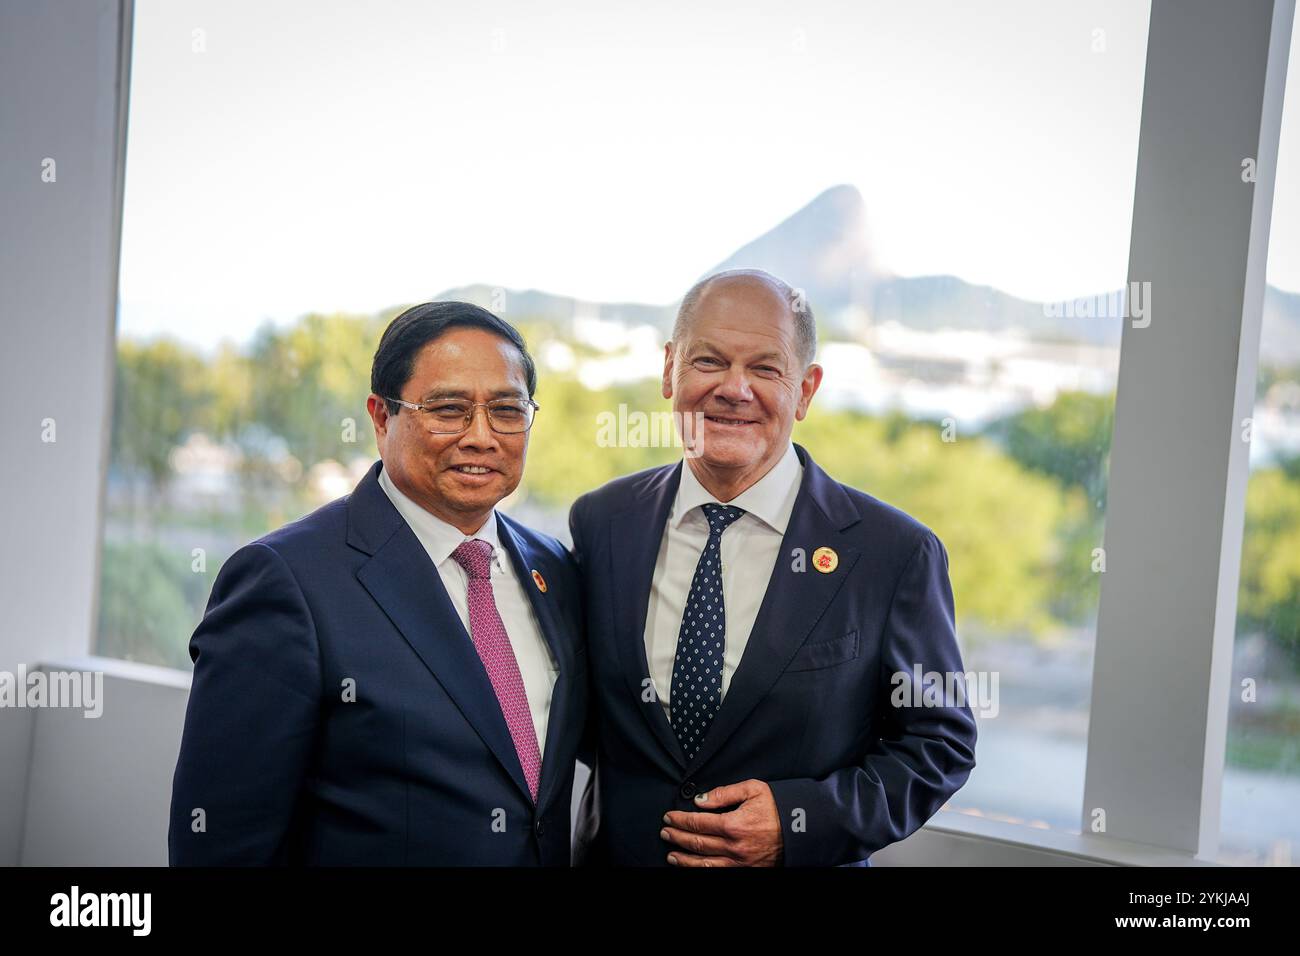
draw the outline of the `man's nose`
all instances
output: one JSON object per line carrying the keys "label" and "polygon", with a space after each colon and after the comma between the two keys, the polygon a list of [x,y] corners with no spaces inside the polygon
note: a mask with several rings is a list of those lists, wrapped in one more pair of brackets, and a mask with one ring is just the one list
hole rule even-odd
{"label": "man's nose", "polygon": [[715,395],[729,402],[735,403],[751,401],[753,397],[753,393],[750,387],[748,372],[743,366],[732,365],[727,371],[722,381],[715,390]]}
{"label": "man's nose", "polygon": [[477,406],[471,410],[470,424],[461,437],[460,442],[462,446],[478,448],[491,448],[497,445],[496,434],[491,430],[487,407]]}

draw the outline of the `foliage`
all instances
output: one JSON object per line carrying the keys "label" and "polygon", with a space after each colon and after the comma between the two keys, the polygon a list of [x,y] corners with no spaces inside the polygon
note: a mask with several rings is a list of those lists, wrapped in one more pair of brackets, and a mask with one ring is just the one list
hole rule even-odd
{"label": "foliage", "polygon": [[1253,472],[1247,491],[1245,531],[1243,540],[1239,618],[1247,627],[1268,633],[1277,647],[1294,661],[1300,658],[1300,483],[1277,467]]}
{"label": "foliage", "polygon": [[971,635],[1026,633],[1041,637],[1055,624],[1049,610],[1059,576],[1067,571],[1074,556],[1060,546],[1058,530],[1078,518],[1082,508],[1081,496],[1017,465],[983,437],[960,437],[945,443],[939,427],[918,423],[908,427],[852,413],[812,414],[795,428],[795,437],[831,475],[917,517],[937,534],[949,552],[950,570],[958,616]]}
{"label": "foliage", "polygon": [[216,573],[195,573],[190,554],[147,542],[106,542],[102,555],[98,651],[101,655],[174,667],[190,667],[186,641],[196,624],[195,605],[202,606]]}
{"label": "foliage", "polygon": [[[1066,625],[1085,624],[1096,611],[1099,575],[1092,568],[1092,550],[1100,545],[1114,398],[1067,391],[1047,407],[1026,409],[992,425],[982,433],[944,441],[940,426],[894,414],[881,418],[816,406],[793,435],[835,477],[913,515],[935,531],[948,549],[956,606],[963,633],[975,639],[1023,634],[1046,639]],[[119,341],[110,464],[117,475],[148,481],[158,494],[172,481],[171,452],[197,432],[242,451],[243,514],[255,502],[266,519],[291,518],[282,502],[305,502],[298,478],[316,463],[377,456],[365,407],[373,348],[396,308],[374,316],[312,314],[287,327],[264,326],[246,349],[225,346],[206,357],[173,340]],[[598,444],[599,416],[667,415],[657,377],[591,390],[571,373],[542,370],[536,397],[542,409],[531,434],[521,499],[561,514],[576,496],[618,476],[679,459],[681,448]],[[108,540],[102,564],[101,649],[105,654],[183,664],[188,659],[176,635],[192,631],[211,582],[189,570],[188,558],[151,545]],[[1300,639],[1300,462],[1287,462],[1253,474],[1248,495],[1240,604],[1241,626],[1262,632],[1294,659]],[[553,323],[517,321],[536,356],[558,333]],[[157,502],[158,516],[177,504]],[[346,419],[356,424],[350,441]]]}
{"label": "foliage", "polygon": [[114,391],[114,413],[111,437],[112,458],[115,464],[142,472],[157,486],[163,484],[171,472],[170,454],[191,430],[207,430],[212,423],[208,415],[211,396],[208,386],[208,368],[200,356],[180,343],[166,338],[146,343],[124,340],[119,342]]}

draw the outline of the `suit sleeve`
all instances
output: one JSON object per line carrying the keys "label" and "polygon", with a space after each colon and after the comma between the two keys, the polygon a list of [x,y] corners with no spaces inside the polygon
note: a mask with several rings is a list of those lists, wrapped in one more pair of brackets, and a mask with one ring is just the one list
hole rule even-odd
{"label": "suit sleeve", "polygon": [[[590,630],[585,619],[588,569],[584,559],[583,533],[585,529],[583,519],[579,514],[584,499],[578,498],[571,507],[569,515],[570,536],[572,541],[571,554],[576,567],[579,586],[579,593],[582,597],[579,612],[583,619],[583,626],[588,642],[590,641]],[[589,768],[595,769],[597,744],[595,724],[596,706],[591,691],[595,689],[589,687],[588,699],[588,709],[578,753],[578,759]],[[590,657],[591,652],[588,648],[589,665],[587,674],[591,674]]]}
{"label": "suit sleeve", "polygon": [[291,570],[279,554],[264,544],[254,543],[236,551],[219,572],[204,616],[189,644],[194,671],[179,757],[174,775],[169,830],[170,865],[265,865],[283,862],[283,847],[312,751],[320,715],[321,673],[316,633],[308,607]]}
{"label": "suit sleeve", "polygon": [[[601,820],[598,779],[598,739],[596,723],[598,708],[594,687],[589,684],[584,728],[578,751],[578,758],[589,770],[575,816],[571,859],[572,865],[594,867],[602,864],[602,852],[599,848]],[[573,559],[576,565],[581,599],[580,613],[584,619],[584,631],[589,645],[591,638],[591,630],[585,618],[589,568],[584,540],[585,522],[581,514],[584,499],[578,498],[570,509],[569,522]],[[589,647],[588,678],[593,670],[590,660],[592,652]]]}
{"label": "suit sleeve", "polygon": [[958,696],[951,700],[915,701],[910,689],[903,695],[894,674],[912,675],[917,664],[922,672],[964,673],[955,634],[953,602],[946,549],[932,532],[926,532],[906,565],[895,590],[887,620],[877,686],[868,690],[877,700],[875,724],[879,729],[858,764],[841,768],[820,779],[792,779],[769,782],[777,804],[783,832],[785,866],[833,866],[862,860],[881,848],[906,837],[927,821],[966,781],[975,764],[976,723],[967,702]]}

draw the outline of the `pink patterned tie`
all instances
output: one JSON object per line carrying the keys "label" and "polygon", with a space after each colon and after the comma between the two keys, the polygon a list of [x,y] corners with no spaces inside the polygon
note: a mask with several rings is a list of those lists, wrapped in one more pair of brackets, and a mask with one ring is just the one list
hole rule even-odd
{"label": "pink patterned tie", "polygon": [[493,687],[512,738],[534,802],[537,798],[541,763],[540,751],[523,680],[508,635],[495,604],[490,574],[492,544],[476,538],[461,543],[451,555],[466,570],[468,577],[468,598],[472,640]]}

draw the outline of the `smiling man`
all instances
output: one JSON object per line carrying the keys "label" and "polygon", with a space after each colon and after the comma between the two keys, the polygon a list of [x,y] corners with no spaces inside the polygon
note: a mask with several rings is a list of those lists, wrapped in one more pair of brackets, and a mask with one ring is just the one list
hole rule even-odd
{"label": "smiling man", "polygon": [[194,676],[172,795],[169,859],[177,864],[569,865],[571,784],[586,711],[586,668],[575,567],[563,546],[494,510],[521,481],[535,405],[535,367],[517,330],[489,312],[459,301],[417,305],[392,320],[375,352],[368,403],[380,457],[353,493],[239,550],[223,566],[190,647]]}
{"label": "smiling man", "polygon": [[830,478],[791,437],[794,422],[805,417],[822,378],[812,312],[786,283],[762,271],[737,270],[706,278],[685,295],[665,356],[662,390],[679,421],[700,423],[690,455],[680,462],[618,479],[576,500],[569,521],[584,587],[598,748],[594,802],[601,817],[587,860],[622,865],[732,866],[867,865],[872,852],[917,830],[966,780],[973,766],[977,727],[965,701],[898,699],[891,675],[915,671],[962,673],[945,548],[930,530],[903,512]]}

